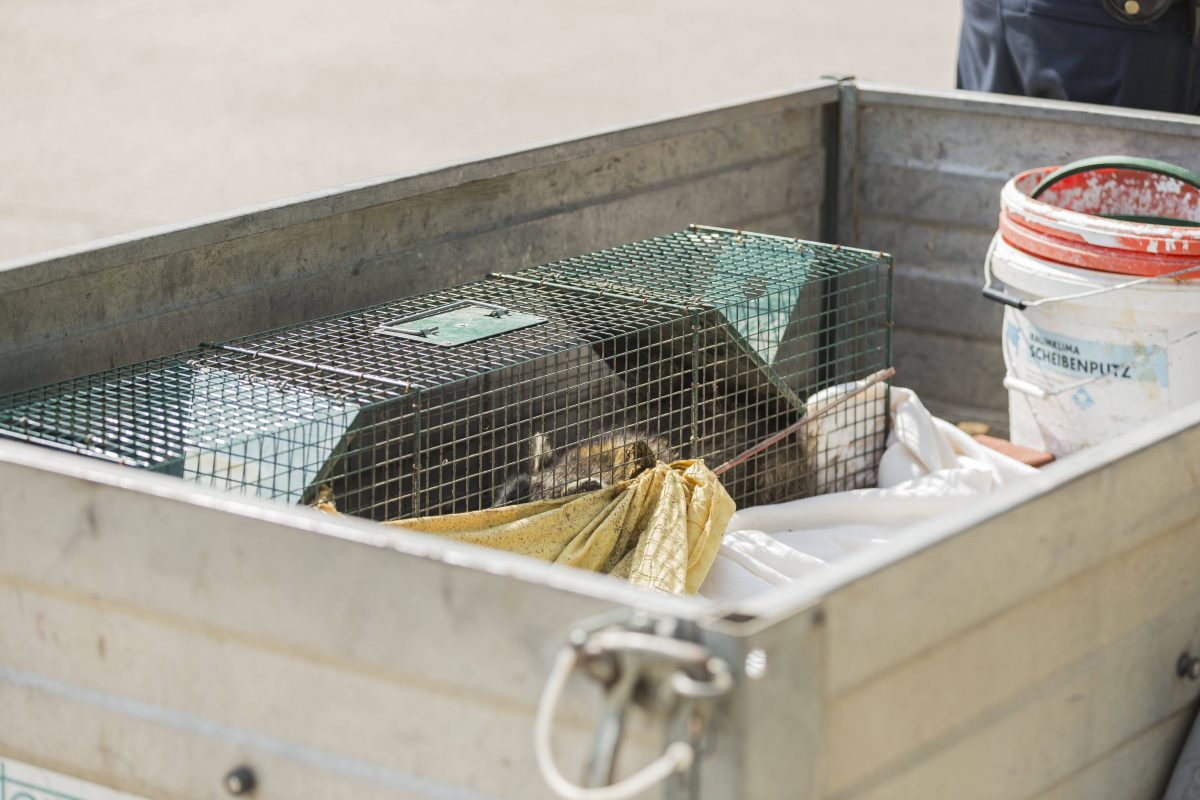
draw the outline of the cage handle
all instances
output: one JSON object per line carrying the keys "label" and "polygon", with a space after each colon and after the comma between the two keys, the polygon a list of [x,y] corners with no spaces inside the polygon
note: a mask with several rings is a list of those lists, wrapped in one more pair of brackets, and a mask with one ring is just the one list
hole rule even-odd
{"label": "cage handle", "polygon": [[826,415],[855,397],[860,395],[873,386],[895,376],[895,368],[889,367],[871,374],[864,380],[863,385],[829,403],[816,413],[810,414],[806,413],[799,420],[721,465],[713,470],[714,475],[719,476],[777,444],[815,420]]}

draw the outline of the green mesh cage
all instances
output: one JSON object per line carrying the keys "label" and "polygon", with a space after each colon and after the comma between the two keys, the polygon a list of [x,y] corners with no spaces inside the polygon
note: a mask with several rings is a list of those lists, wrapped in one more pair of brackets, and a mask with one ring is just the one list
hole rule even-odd
{"label": "green mesh cage", "polygon": [[[810,395],[890,366],[891,258],[882,253],[693,225],[689,230],[265,333],[201,346],[195,350],[0,398],[0,435],[165,473],[214,487],[302,504],[331,496],[341,511],[379,520],[464,511],[593,488],[634,473],[641,458],[703,458],[712,466],[728,461],[801,418]],[[739,506],[782,501],[815,492],[815,464],[836,465],[839,488],[872,485],[884,442],[886,403],[878,399],[850,406],[838,447],[852,441],[868,458],[823,459],[801,432],[727,472],[722,481]]]}

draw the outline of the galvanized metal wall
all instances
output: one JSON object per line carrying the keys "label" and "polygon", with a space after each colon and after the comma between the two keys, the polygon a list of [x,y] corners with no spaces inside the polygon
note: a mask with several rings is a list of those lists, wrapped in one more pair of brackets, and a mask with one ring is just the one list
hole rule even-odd
{"label": "galvanized metal wall", "polygon": [[1200,454],[1200,407],[1189,408],[1139,429],[1135,434],[1076,456],[1046,473],[1050,485],[1029,485],[995,497],[964,514],[932,520],[880,563],[827,592],[820,600],[826,616],[821,788],[816,796],[833,800],[942,797],[1067,799],[1160,797],[1198,707],[1200,685],[1175,674],[1179,654],[1200,647],[1200,472],[1184,467]]}
{"label": "galvanized metal wall", "polygon": [[838,92],[826,81],[796,93],[407,177],[332,192],[162,232],[149,232],[63,254],[0,265],[0,392],[20,389],[192,347],[199,342],[226,339],[445,286],[680,229],[692,222],[817,239],[825,194],[827,121]]}
{"label": "galvanized metal wall", "polygon": [[[570,623],[616,607],[665,608],[679,618],[701,614],[702,604],[652,597],[598,576],[562,572],[502,555],[481,557],[424,537],[390,537],[355,521],[316,519],[313,512],[247,503],[179,482],[0,441],[0,753],[148,797],[214,797],[224,771],[245,760],[262,773],[258,798],[349,797],[527,798],[548,796],[531,758],[533,711],[552,656]],[[823,83],[797,93],[345,191],[5,268],[0,273],[0,389],[20,388],[347,309],[673,230],[694,222],[820,239],[838,90]],[[576,691],[560,715],[563,761],[577,765],[595,717]],[[633,726],[625,770],[646,762],[660,752],[660,727],[643,719]],[[773,705],[773,689],[794,683],[782,668],[759,685],[755,710]],[[722,738],[729,743],[755,721],[741,716]],[[740,640],[727,638],[724,655],[739,662]],[[813,710],[812,690],[790,702]]]}
{"label": "galvanized metal wall", "polygon": [[[685,619],[698,605],[673,597],[646,593],[602,576],[564,570],[507,554],[450,545],[433,538],[197,489],[181,481],[10,442],[0,443],[0,754],[149,798],[217,798],[225,772],[248,763],[258,774],[257,798],[351,797],[487,800],[551,797],[535,768],[532,746],[534,712],[547,669],[571,624],[631,604]],[[598,711],[587,699],[599,693],[579,682],[558,714],[556,746],[565,765],[581,764]],[[661,753],[661,728],[642,719],[633,719],[624,767],[644,764]]]}
{"label": "galvanized metal wall", "polygon": [[983,258],[998,221],[1000,187],[1017,172],[1038,166],[1066,163],[1081,157],[1114,154],[1144,155],[1200,169],[1199,124],[1177,116],[983,95],[919,92],[862,84],[849,90],[854,128],[845,134],[855,156],[844,164],[849,190],[843,200],[845,243],[890,250],[895,256],[895,360],[898,384],[913,388],[931,408],[950,417],[983,419],[1007,428],[1007,400],[1001,385],[1004,369],[1000,352],[1001,307],[980,297]]}
{"label": "galvanized metal wall", "polygon": [[[1159,798],[1200,703],[1200,685],[1176,675],[1177,658],[1200,647],[1200,443],[1200,407],[1192,406],[1048,468],[1038,481],[983,499],[973,508],[929,521],[896,542],[894,549],[840,562],[823,577],[741,605],[738,612],[798,634],[797,619],[821,622],[803,631],[807,649],[799,663],[821,665],[818,708],[779,716],[746,729],[744,750],[719,753],[736,771],[751,752],[793,735],[818,747],[817,764],[799,764],[791,779],[740,797],[806,796],[828,800],[955,797],[1052,799]],[[979,297],[982,258],[997,221],[999,190],[1010,175],[1029,167],[1113,152],[1151,156],[1197,167],[1199,123],[1183,118],[996,97],[907,92],[843,85],[844,158],[839,229],[850,242],[889,249],[895,254],[895,359],[901,384],[915,387],[926,402],[965,417],[1004,419],[999,309]],[[770,661],[787,650],[747,630],[745,647],[763,646]]]}
{"label": "galvanized metal wall", "polygon": [[[4,754],[153,797],[210,797],[223,770],[244,759],[263,767],[262,796],[546,797],[531,763],[532,710],[553,650],[567,624],[602,610],[643,604],[705,625],[705,640],[736,665],[756,646],[768,657],[764,679],[739,681],[701,768],[700,797],[1149,797],[1159,788],[1196,705],[1197,687],[1174,678],[1173,657],[1200,644],[1200,474],[1190,467],[1200,449],[1200,412],[1193,408],[1059,466],[1046,486],[1031,486],[930,524],[871,563],[848,562],[822,582],[761,599],[716,622],[696,605],[504,556],[487,557],[422,537],[388,537],[366,526],[220,496],[179,482],[0,442],[0,741]],[[1031,102],[861,88],[823,84],[810,91],[338,193],[0,271],[0,387],[16,388],[343,309],[702,222],[853,242],[895,252],[898,379],[940,408],[1003,418],[997,310],[978,297],[979,272],[1003,180],[1020,168],[1109,151],[1150,154],[1200,168],[1191,120]],[[570,702],[563,715],[565,749],[578,754],[590,729],[585,706]],[[660,745],[652,728],[640,727],[632,744],[644,760]],[[840,151],[841,171],[831,175],[825,162]]]}

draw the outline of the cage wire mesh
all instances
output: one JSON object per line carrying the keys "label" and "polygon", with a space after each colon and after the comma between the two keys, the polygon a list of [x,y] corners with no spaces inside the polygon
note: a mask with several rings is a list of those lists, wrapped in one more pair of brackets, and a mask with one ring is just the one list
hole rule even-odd
{"label": "cage wire mesh", "polygon": [[[711,467],[726,462],[803,417],[807,397],[823,388],[864,377],[890,363],[891,257],[882,253],[693,225],[689,230],[227,342],[0,398],[0,434],[173,475],[203,484],[303,504],[331,497],[342,512],[378,520],[466,511],[594,489],[634,475],[656,459],[703,458]],[[839,411],[837,436],[816,438],[801,431],[726,473],[722,481],[739,506],[783,501],[825,490],[873,485],[886,429],[886,400],[860,399]],[[839,458],[848,446],[866,457]]]}

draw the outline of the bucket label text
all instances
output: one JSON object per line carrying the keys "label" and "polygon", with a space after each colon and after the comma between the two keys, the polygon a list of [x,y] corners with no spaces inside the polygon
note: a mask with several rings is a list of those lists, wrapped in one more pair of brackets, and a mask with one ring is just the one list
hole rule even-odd
{"label": "bucket label text", "polygon": [[1041,329],[1027,323],[1020,326],[1010,319],[1006,323],[1006,339],[1011,353],[1023,351],[1022,356],[1038,367],[1061,374],[1081,379],[1090,378],[1155,383],[1164,388],[1168,386],[1168,361],[1166,348],[1146,343],[1132,344],[1080,339]]}

